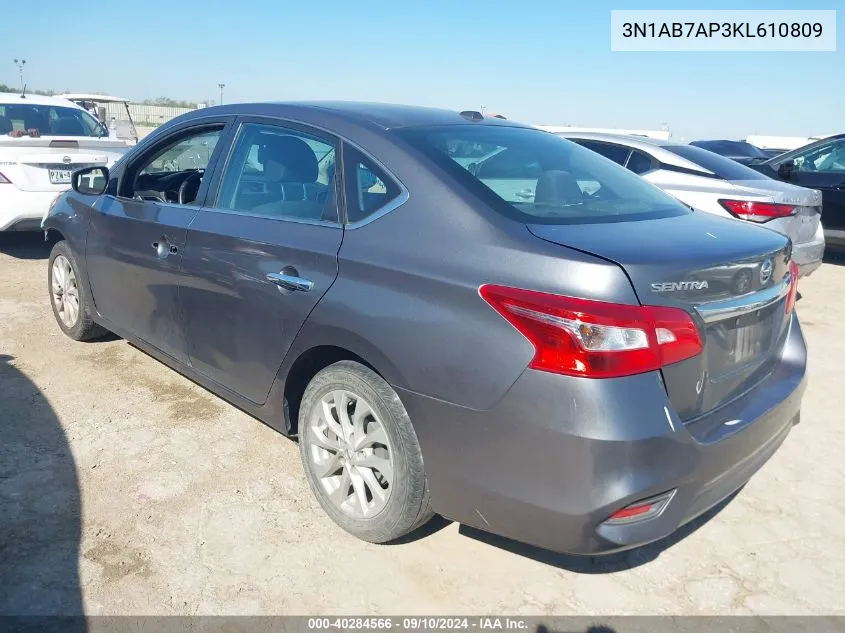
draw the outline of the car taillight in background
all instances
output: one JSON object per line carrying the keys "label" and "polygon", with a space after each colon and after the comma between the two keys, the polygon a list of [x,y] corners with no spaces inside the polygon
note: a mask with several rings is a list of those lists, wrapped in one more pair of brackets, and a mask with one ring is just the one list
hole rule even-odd
{"label": "car taillight in background", "polygon": [[795,214],[797,207],[793,205],[737,200],[723,199],[718,201],[727,211],[737,218],[753,222],[762,223],[778,218],[787,217]]}
{"label": "car taillight in background", "polygon": [[1,173],[0,174],[0,184],[11,184],[11,181],[7,178]]}
{"label": "car taillight in background", "polygon": [[786,314],[790,314],[794,308],[797,300],[797,292],[799,271],[798,266],[794,260],[790,260],[789,264],[790,282],[790,286],[785,307]]}
{"label": "car taillight in background", "polygon": [[530,368],[561,374],[597,378],[619,377],[652,371],[697,355],[703,350],[700,334],[690,314],[680,308],[615,304],[494,285],[484,285],[479,288],[479,295],[534,345],[535,355],[530,364]]}

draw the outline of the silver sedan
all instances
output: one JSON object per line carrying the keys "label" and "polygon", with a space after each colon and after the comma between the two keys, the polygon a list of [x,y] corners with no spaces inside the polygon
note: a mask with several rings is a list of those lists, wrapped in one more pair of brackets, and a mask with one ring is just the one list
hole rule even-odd
{"label": "silver sedan", "polygon": [[729,159],[699,147],[649,138],[595,133],[563,132],[561,135],[626,167],[694,209],[762,224],[789,237],[793,243],[793,258],[799,267],[799,276],[807,276],[821,265],[825,244],[824,232],[821,223],[822,195],[820,191],[797,186],[776,180]]}

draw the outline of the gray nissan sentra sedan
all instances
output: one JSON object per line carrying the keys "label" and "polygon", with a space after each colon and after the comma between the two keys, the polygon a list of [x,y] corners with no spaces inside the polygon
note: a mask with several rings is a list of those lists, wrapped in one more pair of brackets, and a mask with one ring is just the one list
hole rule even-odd
{"label": "gray nissan sentra sedan", "polygon": [[558,551],[596,555],[659,540],[739,489],[773,454],[798,420],[806,373],[806,348],[794,307],[798,282],[788,237],[748,223],[695,212],[606,158],[550,133],[472,112],[354,103],[229,104],[179,116],[139,143],[110,170],[97,166],[74,172],[73,189],[56,200],[42,226],[56,242],[48,266],[48,295],[60,329],[77,341],[111,331],[286,435],[297,436],[308,483],[327,514],[345,530],[370,542],[394,541],[438,513],[474,527]]}

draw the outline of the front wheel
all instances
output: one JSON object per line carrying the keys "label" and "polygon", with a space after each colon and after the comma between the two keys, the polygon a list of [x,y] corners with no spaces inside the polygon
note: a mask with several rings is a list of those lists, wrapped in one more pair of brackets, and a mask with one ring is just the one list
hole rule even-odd
{"label": "front wheel", "polygon": [[342,361],[321,370],[309,383],[302,400],[299,417],[299,441],[301,456],[309,485],[326,513],[341,527],[360,539],[375,543],[384,543],[400,538],[428,521],[432,516],[423,462],[417,438],[406,411],[395,391],[374,371],[356,362]]}
{"label": "front wheel", "polygon": [[103,335],[106,331],[92,320],[93,307],[82,283],[79,268],[72,252],[65,241],[59,241],[53,246],[48,263],[48,288],[52,309],[58,325],[65,334],[74,340],[83,341]]}

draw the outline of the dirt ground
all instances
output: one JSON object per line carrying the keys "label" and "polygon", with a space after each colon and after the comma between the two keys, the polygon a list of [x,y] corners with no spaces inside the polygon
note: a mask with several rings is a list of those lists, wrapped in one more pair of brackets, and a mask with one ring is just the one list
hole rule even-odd
{"label": "dirt ground", "polygon": [[840,393],[845,342],[842,314],[845,265],[830,262],[800,284],[799,310],[810,350],[810,380],[801,420],[778,453],[733,500],[682,531],[673,541],[602,562],[557,555],[480,534],[441,520],[403,544],[380,546],[362,543],[338,529],[322,512],[307,487],[295,444],[120,340],[76,344],[62,335],[51,314],[46,291],[46,250],[36,238],[0,235],[0,613],[175,614],[752,614],[845,613],[845,393]]}

